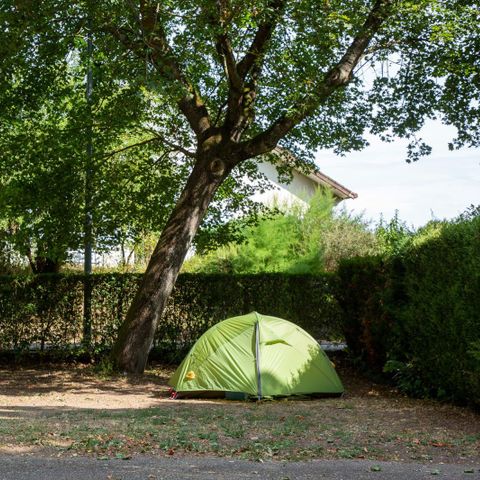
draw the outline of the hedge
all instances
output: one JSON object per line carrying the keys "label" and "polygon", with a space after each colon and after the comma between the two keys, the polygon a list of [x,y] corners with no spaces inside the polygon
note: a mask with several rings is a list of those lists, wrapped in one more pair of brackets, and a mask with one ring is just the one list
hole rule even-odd
{"label": "hedge", "polygon": [[[155,350],[165,359],[176,359],[188,349],[204,331],[220,320],[255,310],[264,313],[288,319],[300,325],[318,339],[341,339],[340,314],[334,293],[335,285],[334,277],[328,274],[318,276],[273,274],[257,275],[237,275],[181,274],[178,280],[173,293],[155,336]],[[68,352],[81,347],[84,342],[83,307],[83,296],[85,277],[81,275],[39,275],[31,277],[0,277],[0,351],[13,351],[19,353],[31,351],[61,351]],[[88,353],[104,351],[112,345],[118,328],[123,320],[141,277],[136,274],[97,274],[90,277],[92,293],[91,339],[86,348]]]}
{"label": "hedge", "polygon": [[462,221],[433,226],[417,236],[401,254],[389,259],[367,258],[344,262],[339,270],[340,292],[349,292],[349,295],[338,295],[339,303],[344,313],[344,327],[349,346],[370,368],[392,372],[396,381],[409,394],[424,395],[480,405],[480,218],[470,221]]}
{"label": "hedge", "polygon": [[350,350],[355,357],[362,359],[368,367],[378,370],[382,370],[387,358],[387,352],[389,348],[393,320],[386,307],[390,276],[386,274],[390,266],[380,257],[359,257],[341,263],[338,273],[339,285],[337,296],[338,301],[343,313],[342,318],[343,331]]}

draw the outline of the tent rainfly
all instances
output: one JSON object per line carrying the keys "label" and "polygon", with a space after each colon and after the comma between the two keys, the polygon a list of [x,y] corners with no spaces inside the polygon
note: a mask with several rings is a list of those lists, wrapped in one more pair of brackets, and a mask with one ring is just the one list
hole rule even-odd
{"label": "tent rainfly", "polygon": [[259,399],[267,397],[299,395],[340,395],[344,390],[341,382],[332,364],[317,342],[305,331],[289,321],[253,312],[247,315],[230,318],[215,325],[202,335],[192,348],[169,381],[175,396],[224,396],[228,398],[242,398],[255,397]]}

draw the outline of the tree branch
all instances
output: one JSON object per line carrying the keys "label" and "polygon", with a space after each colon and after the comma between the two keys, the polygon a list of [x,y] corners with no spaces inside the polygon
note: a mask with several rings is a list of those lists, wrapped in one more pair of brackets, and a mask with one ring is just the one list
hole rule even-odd
{"label": "tree branch", "polygon": [[166,34],[158,17],[158,6],[147,5],[145,1],[140,0],[140,5],[138,23],[143,35],[140,40],[137,35],[131,28],[107,26],[106,28],[123,46],[142,59],[149,58],[150,62],[164,79],[177,84],[185,92],[183,97],[176,103],[186,118],[197,137],[202,137],[211,126],[209,115],[206,107],[198,91],[184,74],[174,52],[168,43]]}
{"label": "tree branch", "polygon": [[158,132],[152,129],[148,130],[157,137],[156,138],[164,144],[172,149],[174,150],[172,151],[177,151],[184,154],[184,155],[194,159],[196,158],[196,154],[183,147],[168,140],[162,135]]}
{"label": "tree branch", "polygon": [[277,143],[297,125],[312,113],[338,89],[348,84],[353,76],[353,70],[362,57],[374,35],[378,32],[385,20],[389,17],[394,0],[377,0],[371,10],[366,20],[341,59],[325,76],[314,92],[307,95],[291,109],[279,118],[266,130],[241,145],[242,151],[241,158],[246,159],[269,152],[276,147]]}
{"label": "tree branch", "polygon": [[259,69],[261,65],[265,52],[268,43],[278,22],[280,12],[283,10],[286,2],[285,0],[271,0],[267,8],[272,11],[267,20],[260,24],[253,40],[247,52],[244,57],[239,63],[237,67],[240,77],[245,80],[254,65]]}
{"label": "tree branch", "polygon": [[178,145],[176,145],[166,140],[162,137],[156,132],[152,131],[155,136],[151,138],[121,148],[113,151],[106,154],[101,157],[103,159],[112,157],[120,153],[124,152],[133,148],[155,142],[160,142],[168,146],[174,150],[172,151],[178,151],[192,158],[196,158],[195,154],[184,148]]}
{"label": "tree branch", "polygon": [[[256,96],[256,81],[260,74],[267,45],[278,22],[280,12],[282,11],[286,0],[271,0],[268,6],[268,19],[261,23],[258,28],[254,38],[247,52],[241,61],[237,64],[230,67],[233,72],[235,83],[231,82],[231,87],[229,92],[227,113],[225,118],[224,129],[233,140],[237,141],[246,127],[253,117],[253,109]],[[250,81],[246,84],[246,80],[249,75]]]}
{"label": "tree branch", "polygon": [[384,43],[378,43],[374,45],[372,45],[365,49],[365,50],[362,56],[364,57],[368,55],[372,55],[378,52],[389,50],[396,46],[400,45],[400,42],[396,40],[392,40]]}
{"label": "tree branch", "polygon": [[218,35],[216,45],[217,51],[222,59],[225,72],[228,80],[231,86],[235,89],[241,91],[243,85],[243,81],[239,74],[237,70],[237,66],[236,61],[231,44],[230,40],[227,34],[225,32]]}
{"label": "tree branch", "polygon": [[229,36],[227,32],[227,25],[230,19],[229,4],[228,0],[217,0],[216,16],[212,15],[210,17],[210,22],[213,28],[218,32],[216,36],[216,49],[222,61],[226,76],[231,86],[237,90],[241,90],[243,84],[242,80],[238,74],[236,61]]}
{"label": "tree branch", "polygon": [[105,154],[99,157],[103,159],[112,157],[118,154],[136,147],[148,144],[160,140],[156,137],[152,137],[143,141],[123,147]]}

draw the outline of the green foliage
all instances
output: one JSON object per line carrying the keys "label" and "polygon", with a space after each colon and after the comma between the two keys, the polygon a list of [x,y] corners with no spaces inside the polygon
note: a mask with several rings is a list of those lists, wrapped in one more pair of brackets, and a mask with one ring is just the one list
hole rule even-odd
{"label": "green foliage", "polygon": [[9,241],[12,233],[13,226],[4,220],[0,220],[0,274],[9,274],[22,273],[22,267],[24,267],[21,257],[12,246],[11,242]]}
{"label": "green foliage", "polygon": [[[186,179],[197,150],[238,160],[237,167],[218,193],[213,213],[205,220],[207,227],[218,226],[224,207],[240,210],[235,188],[244,174],[255,176],[255,167],[244,162],[279,145],[294,152],[294,166],[308,168],[317,149],[332,148],[339,154],[366,146],[365,131],[391,142],[397,135],[411,140],[407,155],[412,161],[429,152],[429,146],[415,136],[427,119],[438,118],[458,130],[450,148],[480,145],[479,110],[480,77],[478,8],[475,2],[435,0],[376,1],[352,0],[324,1],[304,0],[285,2],[271,0],[219,2],[209,0],[149,2],[45,0],[41,2],[3,0],[0,7],[0,147],[5,153],[1,170],[18,172],[0,181],[0,192],[10,192],[0,202],[9,214],[0,216],[21,226],[42,257],[52,250],[55,262],[64,260],[66,250],[79,241],[79,212],[83,206],[80,193],[86,168],[76,160],[83,149],[82,140],[90,127],[96,132],[99,163],[130,125],[138,126],[132,137],[144,141],[144,126],[152,127],[152,135],[164,146],[155,158],[147,155],[147,165],[162,163],[164,150],[175,151],[174,178]],[[80,58],[76,79],[81,78],[86,60],[85,36],[92,35],[95,47],[95,74],[100,86],[95,89],[91,112],[69,70],[76,55]],[[300,250],[296,264],[287,264],[289,271],[317,271],[321,268],[314,230],[300,233],[310,240],[303,244],[294,238],[277,245],[286,254]],[[110,207],[95,225],[111,225],[108,236],[136,230],[121,221],[134,216],[118,214],[110,195],[103,196],[94,198],[101,213],[102,200]],[[155,214],[163,199],[156,190],[142,188],[133,202],[119,200],[118,205],[151,205]],[[129,166],[123,174],[142,183],[154,177],[162,188],[171,172],[156,174]],[[3,145],[18,145],[20,151],[3,149]],[[101,129],[114,119],[114,131]],[[140,186],[132,182],[120,194]],[[425,241],[419,252],[436,242]],[[251,192],[255,187],[245,186],[241,192]],[[108,185],[110,176],[98,177]],[[197,166],[206,159],[197,156]],[[283,226],[297,227],[296,221]],[[367,69],[375,75],[362,75]],[[415,258],[416,248],[408,254]],[[176,245],[181,256],[182,245]]]}
{"label": "green foliage", "polygon": [[[334,271],[340,259],[373,253],[378,249],[376,240],[361,216],[352,216],[344,210],[334,213],[334,199],[329,191],[318,190],[307,208],[300,204],[284,205],[277,205],[274,211],[260,218],[254,226],[244,226],[242,242],[232,243],[203,255],[198,255],[187,261],[185,267],[185,271],[216,273],[220,272],[237,274],[267,272],[309,273],[313,274],[328,271]],[[241,225],[243,221],[237,221],[237,225]]]}
{"label": "green foliage", "polygon": [[[480,217],[476,215],[463,216],[451,222],[432,222],[418,232],[399,254],[386,260],[359,259],[342,264],[340,271],[340,291],[346,293],[338,298],[347,323],[346,335],[353,351],[373,367],[395,373],[395,378],[400,387],[409,393],[417,395],[428,395],[458,401],[477,403],[480,396],[480,318],[478,314],[480,307]],[[374,344],[365,339],[375,339]]]}
{"label": "green foliage", "polygon": [[377,254],[380,248],[379,242],[374,233],[370,229],[370,223],[364,219],[362,214],[353,214],[344,209],[342,209],[333,213],[326,223],[319,225],[320,230],[319,237],[325,270],[333,272],[337,270],[340,262],[346,259],[361,256],[369,256]]}
{"label": "green foliage", "polygon": [[[38,259],[47,259],[56,264],[65,263],[69,251],[81,248],[84,242],[84,219],[87,202],[93,206],[94,236],[97,250],[128,240],[135,240],[140,222],[144,228],[161,228],[166,214],[172,203],[178,187],[178,166],[164,158],[161,171],[156,165],[165,150],[157,145],[155,150],[150,142],[136,147],[135,154],[127,147],[145,141],[147,133],[139,124],[147,119],[150,99],[144,92],[139,92],[117,79],[112,80],[110,68],[102,53],[96,50],[92,58],[88,57],[85,37],[77,36],[68,48],[68,55],[58,60],[58,68],[48,74],[48,85],[42,85],[43,74],[37,78],[39,90],[33,98],[19,98],[15,109],[8,109],[1,101],[9,100],[0,93],[0,217],[12,225],[7,243],[19,254],[28,257],[34,270]],[[28,71],[18,68],[12,72],[9,94],[19,97],[31,80]],[[84,79],[88,64],[92,68],[95,81],[91,102],[86,101]],[[94,156],[90,161],[87,156],[87,143],[91,139],[94,145]],[[90,184],[86,185],[87,170],[90,172]],[[123,150],[114,156],[109,152]],[[30,50],[26,55],[34,55]]]}
{"label": "green foliage", "polygon": [[[312,276],[304,275],[223,275],[181,274],[155,336],[154,351],[164,359],[179,360],[204,331],[220,320],[254,310],[285,318],[299,324],[317,338],[337,340],[342,337],[338,308],[335,296],[335,281],[331,275]],[[134,274],[103,274],[92,276],[92,330],[91,345],[82,345],[83,333],[82,316],[84,275],[43,275],[19,277],[9,276],[0,277],[0,351],[12,351],[25,354],[31,351],[49,353],[55,352],[64,358],[75,355],[96,357],[110,348],[142,276]],[[108,373],[109,366],[108,361],[99,367],[104,373]]]}
{"label": "green foliage", "polygon": [[400,220],[398,210],[396,210],[394,215],[390,221],[386,222],[381,218],[379,223],[376,228],[375,234],[380,244],[382,252],[388,256],[399,254],[408,244],[411,240],[414,234],[413,230],[408,227],[404,221]]}
{"label": "green foliage", "polygon": [[385,308],[388,279],[386,273],[388,268],[383,259],[378,257],[358,257],[341,262],[338,273],[339,284],[337,297],[343,312],[342,317],[344,335],[349,348],[355,357],[361,358],[371,369],[381,369],[385,363],[389,349],[391,338],[392,319]]}
{"label": "green foliage", "polygon": [[[176,132],[178,123],[170,107],[166,107],[159,88],[148,81],[144,67],[118,50],[91,17],[91,4],[42,3],[34,17],[22,4],[6,2],[0,8],[0,35],[2,43],[0,93],[0,225],[7,224],[9,228],[2,229],[0,242],[23,259],[28,258],[34,272],[42,270],[43,263],[48,260],[55,270],[68,259],[69,254],[82,248],[85,240],[84,224],[87,207],[92,206],[94,249],[100,252],[119,245],[137,246],[147,234],[161,232],[191,166],[191,160],[179,152],[179,148],[189,149],[191,142],[182,132],[174,136],[180,147],[165,143],[165,131]],[[235,212],[255,209],[259,206],[247,197],[259,183],[259,179],[247,163],[236,170],[220,190],[203,226],[221,225]],[[86,99],[85,75],[89,67],[93,73],[93,88],[90,100]],[[49,17],[58,9],[66,14],[50,22]],[[87,36],[93,37],[94,53],[88,53]],[[87,146],[90,139],[93,144],[93,158],[87,158]],[[246,174],[253,180],[248,185],[241,180]]]}
{"label": "green foliage", "polygon": [[478,294],[480,286],[480,216],[468,221],[461,220],[444,225],[437,235],[406,252],[404,263],[405,272],[402,287],[408,301],[398,314],[400,342],[392,355],[405,363],[412,363],[419,372],[419,378],[436,394],[444,392],[447,397],[477,401],[480,396],[480,363],[474,353],[480,337],[480,325],[479,321],[480,301]]}
{"label": "green foliage", "polygon": [[81,311],[83,290],[82,283],[73,277],[67,276],[63,277],[52,275],[46,275],[42,277],[15,276],[11,277],[0,277],[0,350],[28,351],[32,346],[43,352],[47,344],[53,349],[67,349],[72,345],[80,346],[82,329],[81,318],[75,314]]}
{"label": "green foliage", "polygon": [[[428,384],[421,379],[421,367],[417,367],[417,365],[410,362],[406,363],[396,360],[387,360],[383,368],[383,372],[391,375],[396,385],[401,391],[406,393],[411,396],[421,398],[431,396],[432,392]],[[434,393],[437,399],[445,399],[445,391],[442,389]]]}
{"label": "green foliage", "polygon": [[[472,2],[432,0],[390,2],[388,14],[357,67],[347,87],[338,89],[324,98],[322,82],[359,34],[374,3],[362,0],[274,2],[266,1],[228,2],[218,11],[218,5],[210,0],[178,2],[146,2],[143,10],[137,2],[67,2],[63,0],[43,0],[33,11],[29,2],[5,0],[0,9],[0,53],[1,63],[0,100],[3,112],[12,112],[19,101],[32,109],[45,98],[53,95],[49,87],[65,74],[67,59],[79,50],[88,32],[92,33],[95,47],[95,75],[105,86],[124,85],[126,104],[145,95],[152,108],[148,122],[170,143],[188,149],[196,144],[187,119],[178,114],[178,101],[188,91],[195,91],[204,104],[212,122],[218,127],[226,120],[228,99],[232,82],[218,38],[226,36],[234,61],[241,61],[259,31],[271,22],[272,36],[245,80],[246,93],[255,88],[255,98],[243,98],[252,112],[241,136],[245,141],[266,130],[274,121],[286,115],[293,116],[308,105],[308,116],[282,140],[283,145],[295,153],[302,167],[318,148],[333,148],[340,153],[361,149],[367,144],[363,132],[370,131],[387,141],[399,136],[412,139],[409,155],[414,160],[430,150],[415,134],[428,118],[438,118],[457,127],[458,134],[451,148],[479,144],[478,113],[478,11]],[[123,104],[114,100],[109,108],[110,118],[135,120],[135,112],[117,107]],[[150,37],[152,28],[170,44],[158,53]],[[147,21],[153,10],[154,26]],[[368,70],[374,72],[374,79],[363,73]],[[180,70],[180,79],[171,62]]]}

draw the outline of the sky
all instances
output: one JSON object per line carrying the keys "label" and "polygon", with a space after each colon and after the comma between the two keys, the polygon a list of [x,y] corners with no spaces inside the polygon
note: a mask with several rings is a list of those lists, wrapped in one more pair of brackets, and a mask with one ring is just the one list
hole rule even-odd
{"label": "sky", "polygon": [[343,158],[328,151],[322,151],[316,154],[316,162],[320,170],[357,194],[359,198],[352,200],[347,200],[342,203],[347,209],[358,213],[363,212],[366,218],[378,221],[381,214],[388,221],[398,209],[400,219],[406,222],[409,226],[420,227],[432,219],[449,219],[456,216],[472,204],[480,206],[480,149],[466,149],[450,152],[447,145],[454,136],[455,130],[438,122],[432,121],[425,126],[420,135],[433,149],[430,155],[410,164],[406,163],[406,147],[409,142],[400,139],[392,144],[384,143],[373,137],[369,137],[370,146],[362,151],[348,154]]}

